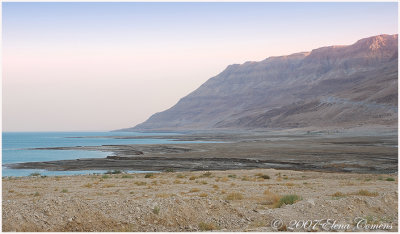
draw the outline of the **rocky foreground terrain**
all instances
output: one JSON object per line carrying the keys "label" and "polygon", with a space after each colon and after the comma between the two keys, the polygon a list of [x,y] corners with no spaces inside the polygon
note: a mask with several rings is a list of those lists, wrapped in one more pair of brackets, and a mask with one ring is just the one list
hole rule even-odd
{"label": "rocky foreground terrain", "polygon": [[398,179],[396,174],[373,175],[369,174],[331,173],[266,169],[249,170],[181,172],[97,175],[50,177],[35,176],[18,178],[3,178],[3,197],[2,224],[3,231],[212,231],[304,231],[302,221],[307,222],[307,230],[341,230],[368,231],[377,229],[381,231],[398,231]]}
{"label": "rocky foreground terrain", "polygon": [[170,130],[175,131],[187,129],[235,129],[315,127],[324,128],[328,126],[345,127],[367,126],[377,124],[382,125],[397,126],[397,108],[398,50],[398,34],[394,35],[380,35],[362,39],[351,45],[343,46],[330,46],[291,55],[267,58],[263,61],[229,65],[226,69],[216,76],[211,78],[197,89],[182,99],[175,105],[169,109],[155,114],[143,123],[122,131],[153,130]]}

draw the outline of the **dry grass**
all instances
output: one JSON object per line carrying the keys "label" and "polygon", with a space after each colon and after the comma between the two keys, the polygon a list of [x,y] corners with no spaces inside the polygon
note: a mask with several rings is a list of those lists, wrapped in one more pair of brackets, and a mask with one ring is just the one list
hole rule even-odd
{"label": "dry grass", "polygon": [[267,206],[273,207],[277,205],[278,204],[281,197],[281,196],[275,193],[270,191],[271,190],[265,190],[263,194],[264,195],[260,200],[260,204],[265,205],[269,205]]}
{"label": "dry grass", "polygon": [[199,223],[198,227],[200,231],[209,231],[214,230],[216,229],[215,225],[211,223],[206,223],[203,222]]}
{"label": "dry grass", "polygon": [[84,185],[81,187],[92,188],[92,184],[88,183]]}
{"label": "dry grass", "polygon": [[380,195],[376,192],[369,192],[371,191],[360,189],[362,190],[360,190],[353,194],[356,195],[365,196],[369,196],[374,197]]}
{"label": "dry grass", "polygon": [[234,192],[235,193],[231,193],[226,196],[226,200],[241,200],[245,197],[240,193]]}
{"label": "dry grass", "polygon": [[194,188],[189,191],[189,192],[193,193],[194,192],[199,192],[201,190],[197,188]]}
{"label": "dry grass", "polygon": [[342,192],[336,192],[330,196],[338,198],[342,197],[345,197],[347,195],[342,193]]}
{"label": "dry grass", "polygon": [[209,194],[202,192],[204,193],[199,194],[200,197],[207,197],[208,195]]}
{"label": "dry grass", "polygon": [[188,179],[190,180],[194,180],[198,177],[195,176],[192,176]]}

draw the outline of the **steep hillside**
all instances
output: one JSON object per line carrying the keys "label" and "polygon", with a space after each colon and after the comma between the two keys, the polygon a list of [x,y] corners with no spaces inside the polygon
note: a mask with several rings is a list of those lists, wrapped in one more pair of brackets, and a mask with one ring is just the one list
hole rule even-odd
{"label": "steep hillside", "polygon": [[176,105],[165,111],[154,114],[145,122],[127,130],[172,130],[195,129],[230,128],[277,128],[341,126],[355,126],[373,124],[397,126],[397,90],[398,68],[398,35],[381,35],[362,39],[350,46],[332,46],[316,49],[309,52],[298,53],[286,56],[271,57],[259,62],[249,62],[231,65],[215,77],[211,78],[197,89],[179,101]]}

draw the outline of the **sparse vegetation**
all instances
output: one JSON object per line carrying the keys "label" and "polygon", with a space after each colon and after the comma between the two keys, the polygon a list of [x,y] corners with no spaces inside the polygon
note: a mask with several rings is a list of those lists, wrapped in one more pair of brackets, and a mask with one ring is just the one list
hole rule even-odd
{"label": "sparse vegetation", "polygon": [[175,170],[171,168],[167,168],[169,169],[166,169],[163,171],[168,172],[174,172]]}
{"label": "sparse vegetation", "polygon": [[227,176],[230,178],[234,178],[238,177],[234,174],[231,174]]}
{"label": "sparse vegetation", "polygon": [[155,206],[152,211],[154,214],[158,215],[160,211],[160,207],[156,206]]}
{"label": "sparse vegetation", "polygon": [[262,198],[260,203],[263,205],[276,206],[278,204],[281,197],[281,196],[275,193],[270,191],[271,190],[265,190],[263,194],[265,195]]}
{"label": "sparse vegetation", "polygon": [[133,176],[128,174],[124,174],[123,176],[122,174],[122,178],[133,178]]}
{"label": "sparse vegetation", "polygon": [[206,193],[202,193],[198,195],[201,197],[207,197],[209,195]]}
{"label": "sparse vegetation", "polygon": [[35,192],[34,195],[35,197],[40,196],[39,192]]}
{"label": "sparse vegetation", "polygon": [[193,193],[194,192],[199,192],[201,190],[197,188],[194,188],[189,191],[189,192]]}
{"label": "sparse vegetation", "polygon": [[344,194],[341,192],[336,192],[330,196],[333,196],[331,197],[341,198],[346,196],[346,194]]}
{"label": "sparse vegetation", "polygon": [[35,177],[42,175],[40,173],[36,172],[32,173],[29,175]]}
{"label": "sparse vegetation", "polygon": [[205,173],[200,177],[211,177],[212,175],[212,173],[211,172],[207,172]]}
{"label": "sparse vegetation", "polygon": [[180,179],[184,178],[186,177],[182,174],[177,174],[177,176],[176,177]]}
{"label": "sparse vegetation", "polygon": [[376,192],[369,192],[371,191],[360,189],[362,190],[360,190],[353,195],[368,196],[376,196],[380,195]]}
{"label": "sparse vegetation", "polygon": [[276,207],[277,208],[278,208],[285,204],[285,205],[289,205],[293,204],[298,201],[301,200],[301,197],[295,194],[291,194],[289,195],[285,195],[282,197],[280,199]]}
{"label": "sparse vegetation", "polygon": [[67,193],[69,191],[66,189],[62,189],[61,193]]}
{"label": "sparse vegetation", "polygon": [[203,222],[199,223],[198,227],[200,231],[209,231],[214,230],[216,229],[214,225],[210,223],[206,223]]}
{"label": "sparse vegetation", "polygon": [[241,193],[233,192],[235,193],[231,193],[226,196],[226,200],[242,200],[244,198],[242,194]]}
{"label": "sparse vegetation", "polygon": [[140,181],[136,181],[135,184],[139,186],[143,186],[147,184],[147,182]]}
{"label": "sparse vegetation", "polygon": [[104,175],[103,174],[102,179],[107,179],[112,178],[108,175]]}
{"label": "sparse vegetation", "polygon": [[190,180],[194,180],[198,177],[195,176],[192,176],[188,179]]}
{"label": "sparse vegetation", "polygon": [[261,174],[263,173],[258,173],[254,176],[264,179],[270,179],[270,176],[269,175]]}
{"label": "sparse vegetation", "polygon": [[154,178],[154,174],[152,173],[146,173],[144,177],[145,178]]}
{"label": "sparse vegetation", "polygon": [[83,186],[83,187],[90,188],[92,188],[92,184],[88,183],[84,185]]}
{"label": "sparse vegetation", "polygon": [[387,181],[395,181],[395,179],[391,177],[390,177],[385,180]]}

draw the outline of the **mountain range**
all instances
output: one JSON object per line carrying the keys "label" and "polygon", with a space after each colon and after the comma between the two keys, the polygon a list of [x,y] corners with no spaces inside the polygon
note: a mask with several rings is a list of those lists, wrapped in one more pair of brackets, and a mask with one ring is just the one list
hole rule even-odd
{"label": "mountain range", "polygon": [[122,131],[187,130],[228,129],[263,129],[315,127],[319,128],[330,127],[352,127],[370,125],[397,126],[398,39],[397,35],[380,35],[362,39],[351,45],[322,47],[308,52],[297,53],[285,56],[270,57],[262,61],[230,65],[218,75],[209,79],[196,90],[179,100],[177,104],[167,110],[154,114],[146,121],[132,128],[122,129]]}

